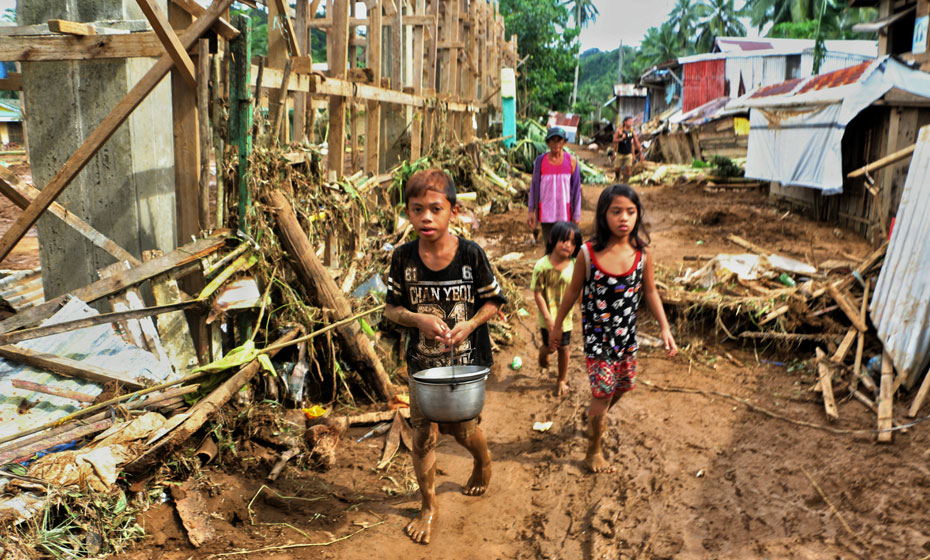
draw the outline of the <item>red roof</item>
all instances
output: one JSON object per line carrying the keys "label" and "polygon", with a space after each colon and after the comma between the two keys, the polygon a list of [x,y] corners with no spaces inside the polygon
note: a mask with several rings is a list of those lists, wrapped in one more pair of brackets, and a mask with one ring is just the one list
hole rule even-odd
{"label": "red roof", "polygon": [[831,72],[806,78],[799,78],[768,86],[759,89],[750,95],[750,99],[755,99],[792,93],[790,94],[795,95],[852,84],[861,79],[864,73],[874,61],[866,61],[859,64]]}
{"label": "red roof", "polygon": [[804,80],[804,78],[797,78],[780,83],[760,88],[749,97],[752,99],[784,94],[791,92],[794,88]]}
{"label": "red roof", "polygon": [[872,62],[873,61],[867,61],[859,64],[828,73],[814,76],[797,92],[800,94],[817,90],[826,89],[856,83]]}
{"label": "red roof", "polygon": [[580,115],[571,113],[566,114],[559,112],[550,113],[549,121],[549,126],[577,127],[580,121]]}

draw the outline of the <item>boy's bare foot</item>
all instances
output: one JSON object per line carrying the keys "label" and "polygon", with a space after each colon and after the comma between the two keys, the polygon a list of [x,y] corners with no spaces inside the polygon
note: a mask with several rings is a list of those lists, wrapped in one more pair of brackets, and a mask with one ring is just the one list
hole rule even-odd
{"label": "boy's bare foot", "polygon": [[472,473],[463,490],[463,494],[471,496],[479,496],[484,494],[488,487],[491,475],[491,466],[490,462],[482,465],[477,461],[475,461]]}
{"label": "boy's bare foot", "polygon": [[432,525],[438,518],[438,513],[429,508],[423,508],[418,514],[405,528],[405,533],[410,537],[413,542],[424,544],[428,544],[430,540]]}
{"label": "boy's bare foot", "polygon": [[555,393],[557,397],[565,396],[570,392],[570,388],[568,384],[564,382],[558,383],[557,388]]}
{"label": "boy's bare foot", "polygon": [[616,472],[616,468],[607,461],[601,453],[594,453],[586,456],[584,462],[586,466],[590,469],[592,473],[612,473]]}

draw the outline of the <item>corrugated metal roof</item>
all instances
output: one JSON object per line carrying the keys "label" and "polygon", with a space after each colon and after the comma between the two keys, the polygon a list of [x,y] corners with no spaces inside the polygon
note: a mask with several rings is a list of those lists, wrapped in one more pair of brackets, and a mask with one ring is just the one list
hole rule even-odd
{"label": "corrugated metal roof", "polygon": [[[167,364],[160,362],[154,354],[129,344],[122,339],[109,324],[104,324],[22,342],[19,346],[33,350],[70,358],[124,375],[130,378],[152,382],[161,382],[179,376]],[[96,396],[102,392],[101,385],[88,381],[64,377],[9,361],[0,359],[0,437],[8,436],[32,427],[42,425],[76,411],[79,403],[70,399],[14,388],[11,382],[13,378]],[[43,325],[49,325],[94,315],[98,313],[77,298],[71,298],[68,303]],[[35,404],[25,410],[20,409],[24,399]]]}
{"label": "corrugated metal roof", "polygon": [[797,78],[777,84],[760,88],[748,97],[752,99],[761,98],[790,93],[800,84],[806,79],[802,78]]}
{"label": "corrugated metal roof", "polygon": [[915,151],[912,157],[897,213],[891,238],[870,306],[871,317],[886,351],[891,357],[898,372],[906,376],[906,386],[910,387],[926,369],[930,356],[930,242],[930,190],[926,186],[930,180],[930,125],[920,129]]}
{"label": "corrugated metal roof", "polygon": [[768,40],[735,39],[723,38],[718,38],[716,41],[717,48],[722,52],[728,52],[733,50],[746,51],[767,50],[775,48],[773,44]]}
{"label": "corrugated metal roof", "polygon": [[867,61],[845,68],[823,74],[819,74],[811,77],[796,93],[801,94],[811,91],[826,89],[855,83],[862,77],[866,70],[870,65],[872,61]]}
{"label": "corrugated metal roof", "polygon": [[41,273],[41,269],[20,271],[0,271],[0,298],[7,302],[18,312],[29,307],[40,304],[44,302],[44,293]]}

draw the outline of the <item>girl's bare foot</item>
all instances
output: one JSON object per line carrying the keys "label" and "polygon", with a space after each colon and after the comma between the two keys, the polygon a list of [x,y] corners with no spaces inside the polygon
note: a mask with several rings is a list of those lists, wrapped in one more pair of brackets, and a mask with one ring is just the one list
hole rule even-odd
{"label": "girl's bare foot", "polygon": [[607,461],[601,453],[598,452],[593,454],[588,454],[585,458],[584,463],[589,468],[592,473],[612,473],[616,472],[616,468]]}
{"label": "girl's bare foot", "polygon": [[415,543],[428,544],[430,540],[432,525],[437,518],[439,513],[429,508],[423,508],[419,513],[405,528],[405,532]]}
{"label": "girl's bare foot", "polygon": [[485,493],[489,484],[491,473],[491,467],[490,462],[482,465],[479,461],[475,461],[472,473],[463,490],[463,494],[471,496],[479,496]]}

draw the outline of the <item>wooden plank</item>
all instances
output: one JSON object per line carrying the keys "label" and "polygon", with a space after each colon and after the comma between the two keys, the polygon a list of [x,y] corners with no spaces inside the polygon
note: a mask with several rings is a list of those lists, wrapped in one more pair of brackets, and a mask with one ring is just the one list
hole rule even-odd
{"label": "wooden plank", "polygon": [[[177,239],[190,239],[199,235],[202,230],[200,223],[201,218],[199,181],[201,164],[199,134],[200,136],[196,79],[190,83],[176,66],[171,72],[172,103],[176,217]],[[170,25],[181,28],[191,25],[193,18],[189,13],[172,3],[168,5]],[[190,292],[196,291],[197,287],[190,285],[185,288]]]}
{"label": "wooden plank", "polygon": [[[273,0],[274,4],[277,9],[278,15],[285,38],[290,57],[298,56],[302,56],[303,52],[298,43],[296,34],[290,18],[288,14],[289,10],[284,0]],[[307,0],[298,0],[298,3],[305,3]]]}
{"label": "wooden plank", "polygon": [[[151,25],[153,30],[162,42],[167,52],[173,61],[179,74],[192,88],[196,88],[196,74],[193,62],[169,23],[165,14],[154,0],[137,0],[137,3]],[[188,13],[184,12],[190,21],[194,18]],[[171,4],[168,9],[176,8],[176,4]]]}
{"label": "wooden plank", "polygon": [[[48,211],[64,222],[96,246],[102,249],[118,260],[127,261],[135,266],[141,263],[137,258],[83,220],[54,201],[49,207]],[[41,191],[22,181],[15,173],[4,167],[0,166],[0,192],[21,209],[26,209],[39,195]]]}
{"label": "wooden plank", "polygon": [[23,62],[110,59],[114,58],[157,57],[166,53],[161,42],[154,32],[139,32],[129,34],[86,36],[46,36],[14,37],[0,36],[0,59],[7,61]]}
{"label": "wooden plank", "polygon": [[40,384],[14,378],[10,380],[13,387],[19,389],[42,393],[86,403],[91,403],[95,401],[96,397],[88,394]]}
{"label": "wooden plank", "polygon": [[102,314],[52,325],[20,330],[0,335],[0,345],[14,344],[20,342],[98,325],[151,316],[183,310],[200,304],[197,300],[180,301],[176,303],[152,307]]}
{"label": "wooden plank", "polygon": [[[200,268],[199,259],[218,250],[225,242],[225,238],[217,236],[197,240],[150,262],[146,262],[116,277],[103,279],[74,291],[70,295],[78,298],[86,303],[90,303],[131,286],[145,281],[159,274],[176,269],[186,270],[191,266]],[[16,329],[34,324],[51,316],[66,303],[69,295],[64,295],[18,313],[0,322],[0,333],[6,333]]]}
{"label": "wooden plank", "polygon": [[790,310],[790,306],[784,305],[772,311],[765,315],[759,323],[760,326],[768,323],[772,321],[778,317],[784,315]]}
{"label": "wooden plank", "polygon": [[930,369],[924,375],[923,381],[908,412],[909,417],[915,417],[929,394],[930,394]]}
{"label": "wooden plank", "polygon": [[[128,332],[131,336],[135,345],[152,353],[163,363],[167,365],[169,363],[167,355],[162,345],[153,321],[149,315],[119,323],[128,327]],[[108,298],[113,310],[117,312],[142,309],[145,307],[137,287],[130,287],[123,291],[113,294]],[[104,268],[99,271],[101,278],[114,276],[125,272],[130,266],[124,262],[118,262]]]}
{"label": "wooden plank", "polygon": [[[382,38],[382,7],[381,0],[372,0],[368,6],[368,11],[370,22],[367,39],[368,40],[366,66],[372,69],[372,84],[380,85],[382,74],[381,62]],[[379,171],[379,159],[381,108],[380,103],[376,100],[367,100],[366,125],[365,170],[368,174],[376,175]]]}
{"label": "wooden plank", "polygon": [[893,381],[893,367],[892,362],[887,353],[883,352],[882,359],[880,392],[878,404],[878,423],[877,428],[879,431],[877,438],[879,442],[892,442],[892,432],[890,431],[892,427],[893,405],[893,393],[892,389]]}
{"label": "wooden plank", "polygon": [[[213,135],[211,129],[211,121],[209,117],[211,58],[208,39],[201,39],[198,44],[198,76],[197,91],[199,152],[200,158],[199,191],[199,231],[208,231],[212,229],[213,222],[210,210],[210,178]],[[216,161],[217,176],[222,173],[222,155]],[[217,199],[217,204],[223,204],[221,200]]]}
{"label": "wooden plank", "polygon": [[861,318],[859,313],[846,296],[845,294],[832,284],[827,285],[828,292],[856,329],[862,332],[867,331],[867,325]]}
{"label": "wooden plank", "polygon": [[47,23],[50,32],[80,36],[91,36],[97,34],[93,25],[65,20],[57,19],[51,19]]}
{"label": "wooden plank", "polygon": [[[856,391],[861,374],[861,369],[864,346],[864,341],[865,333],[858,330],[856,344],[857,344],[853,369],[853,377],[850,383],[850,392],[852,393]],[[860,310],[860,319],[865,323],[870,291],[870,279],[866,279],[866,282]]]}
{"label": "wooden plank", "polygon": [[[239,31],[227,21],[223,18],[218,18],[211,26],[212,30],[228,41],[233,40],[239,36]],[[187,12],[192,16],[196,18],[200,17],[205,13],[206,9],[201,6],[194,0],[170,0],[175,4]]]}
{"label": "wooden plank", "polygon": [[[328,143],[328,168],[331,176],[334,172],[337,179],[344,175],[345,131],[346,97],[335,95],[329,99],[329,115],[330,129]],[[349,20],[348,0],[335,0],[333,4],[333,25],[331,29],[332,38],[331,43],[332,47],[330,71],[330,75],[337,79],[345,78],[347,71]]]}
{"label": "wooden plank", "polygon": [[856,336],[860,331],[854,327],[848,328],[848,330],[837,350],[831,358],[831,361],[838,363],[843,363],[846,355],[856,339]]}
{"label": "wooden plank", "polygon": [[89,380],[99,383],[117,383],[122,386],[134,390],[142,389],[144,385],[132,378],[128,374],[104,369],[75,360],[51,354],[39,352],[13,345],[0,347],[0,356],[8,360],[49,371],[53,373],[67,377]]}
{"label": "wooden plank", "polygon": [[822,391],[825,411],[830,418],[839,419],[838,411],[834,396],[832,382],[832,369],[825,361],[826,354],[821,348],[817,347],[816,352],[817,363],[819,378],[819,385]]}
{"label": "wooden plank", "polygon": [[[103,120],[42,190],[40,194],[10,227],[0,240],[0,263],[4,260],[41,215],[67,186],[132,112],[160,82],[173,66],[172,58],[165,53],[132,89]],[[203,17],[199,19],[182,34],[182,44],[189,47],[234,0],[215,0]]]}
{"label": "wooden plank", "polygon": [[[310,53],[308,21],[311,16],[308,12],[309,4],[307,0],[299,0],[296,5],[295,27],[294,31],[297,43],[297,48],[307,55],[291,58],[291,72],[300,73],[301,65],[305,64],[307,70],[301,73],[312,73],[312,57]],[[293,129],[293,139],[297,142],[302,142],[306,139],[307,111],[312,109],[309,105],[310,96],[303,92],[295,92],[294,97]]]}
{"label": "wooden plank", "polygon": [[[417,107],[424,107],[434,102],[432,97],[420,96],[373,85],[354,82],[344,79],[329,77],[324,78],[318,75],[297,75],[293,71],[287,83],[289,92],[302,91],[318,95],[354,97],[360,100],[375,100],[387,103]],[[265,67],[261,81],[263,88],[277,88],[282,84],[283,71]],[[451,112],[475,112],[481,109],[482,105],[451,100],[446,102],[446,111]],[[250,84],[255,87],[258,65],[253,65]]]}
{"label": "wooden plank", "polygon": [[[422,91],[422,86],[424,62],[424,30],[421,25],[413,29],[413,47],[410,59],[412,63],[412,86],[414,95],[420,95]],[[420,158],[422,149],[422,130],[423,120],[421,114],[415,114],[410,125],[410,160],[413,161]],[[415,15],[421,15],[426,13],[426,0],[416,0],[415,7]],[[406,24],[410,17],[404,19]]]}
{"label": "wooden plank", "polygon": [[[187,371],[197,366],[198,362],[193,340],[189,325],[183,311],[178,310],[157,315],[156,320],[157,329],[170,361],[177,371]],[[160,308],[179,304],[182,300],[180,291],[177,281],[168,274],[160,274],[150,281],[155,302]],[[147,251],[145,255],[147,260],[153,260],[162,256],[161,251]]]}

